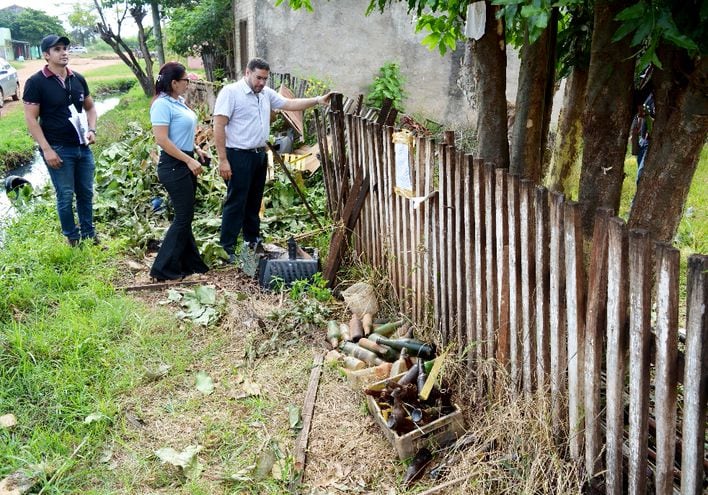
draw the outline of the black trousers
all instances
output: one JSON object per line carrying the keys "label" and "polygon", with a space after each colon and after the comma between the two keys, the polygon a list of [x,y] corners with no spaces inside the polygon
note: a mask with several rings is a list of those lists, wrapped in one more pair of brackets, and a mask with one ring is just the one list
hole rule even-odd
{"label": "black trousers", "polygon": [[204,273],[208,271],[208,267],[202,260],[197,247],[192,230],[192,222],[194,215],[194,211],[196,184],[196,178],[184,162],[179,161],[163,151],[160,155],[157,170],[159,182],[163,184],[167,191],[174,209],[175,215],[172,223],[166,233],[150,273],[151,277],[161,280],[170,280],[179,279],[194,273]]}
{"label": "black trousers", "polygon": [[260,230],[260,219],[259,214],[267,173],[267,156],[265,152],[256,152],[227,148],[227,156],[232,172],[232,176],[227,185],[227,193],[223,207],[220,240],[221,245],[227,253],[234,254],[237,237],[243,228],[244,241],[250,242],[258,240]]}

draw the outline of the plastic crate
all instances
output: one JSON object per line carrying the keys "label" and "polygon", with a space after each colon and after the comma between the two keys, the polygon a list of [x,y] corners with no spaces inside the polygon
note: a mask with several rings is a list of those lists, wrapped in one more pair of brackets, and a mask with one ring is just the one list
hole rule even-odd
{"label": "plastic crate", "polygon": [[289,259],[288,257],[280,258],[269,258],[267,255],[260,258],[258,265],[258,277],[259,285],[265,289],[272,289],[276,281],[282,281],[286,286],[290,286],[296,280],[308,279],[321,270],[317,250],[310,251],[306,250],[312,259]]}
{"label": "plastic crate", "polygon": [[[460,407],[453,403],[455,410],[451,413],[403,435],[399,435],[388,427],[381,413],[381,409],[374,398],[368,395],[366,396],[368,408],[375,421],[381,428],[385,436],[397,452],[399,459],[403,460],[415,455],[417,451],[424,447],[434,451],[439,447],[444,447],[452,444],[464,434],[464,424]],[[398,381],[404,374],[401,374],[373,384],[368,388],[375,390],[385,387],[386,383],[390,380]]]}

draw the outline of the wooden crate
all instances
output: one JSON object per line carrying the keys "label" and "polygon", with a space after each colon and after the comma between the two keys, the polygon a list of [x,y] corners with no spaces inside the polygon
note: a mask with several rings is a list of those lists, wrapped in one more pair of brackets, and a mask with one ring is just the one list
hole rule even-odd
{"label": "wooden crate", "polygon": [[344,372],[351,387],[359,392],[364,388],[372,385],[388,377],[385,371],[373,366],[359,370],[352,370],[344,369]]}
{"label": "wooden crate", "polygon": [[[368,408],[375,421],[381,428],[385,436],[394,448],[401,460],[411,457],[421,448],[428,447],[431,451],[453,443],[464,434],[464,424],[460,408],[455,403],[453,412],[417,429],[403,435],[399,435],[394,431],[387,427],[386,422],[382,416],[380,407],[374,398],[366,395]],[[389,380],[398,380],[403,374],[378,382],[368,387],[375,390],[383,388]]]}

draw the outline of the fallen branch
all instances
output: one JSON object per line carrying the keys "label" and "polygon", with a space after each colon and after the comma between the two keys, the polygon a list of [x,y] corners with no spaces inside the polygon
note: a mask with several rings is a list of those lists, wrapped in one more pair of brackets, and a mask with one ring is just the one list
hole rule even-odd
{"label": "fallen branch", "polygon": [[295,457],[294,470],[296,474],[291,485],[300,481],[303,477],[306,460],[306,455],[310,429],[312,420],[324,355],[323,353],[319,353],[314,359],[309,382],[303,406],[303,426],[295,445]]}
{"label": "fallen branch", "polygon": [[155,290],[173,286],[188,286],[193,285],[202,284],[206,281],[190,280],[178,280],[176,281],[169,281],[161,282],[122,287],[117,287],[116,290],[120,290],[128,292],[132,291],[151,290]]}

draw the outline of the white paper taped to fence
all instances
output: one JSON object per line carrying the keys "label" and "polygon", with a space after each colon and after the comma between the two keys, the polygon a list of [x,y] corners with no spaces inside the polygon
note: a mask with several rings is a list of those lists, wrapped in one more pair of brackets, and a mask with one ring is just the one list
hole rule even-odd
{"label": "white paper taped to fence", "polygon": [[414,194],[413,181],[411,170],[410,161],[411,152],[413,148],[413,136],[407,129],[393,133],[392,140],[394,144],[395,162],[395,181],[394,190],[396,193],[406,197],[412,197]]}
{"label": "white paper taped to fence", "polygon": [[464,33],[466,37],[476,40],[481,39],[485,32],[486,16],[486,3],[483,1],[478,1],[468,5],[467,14]]}

